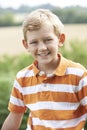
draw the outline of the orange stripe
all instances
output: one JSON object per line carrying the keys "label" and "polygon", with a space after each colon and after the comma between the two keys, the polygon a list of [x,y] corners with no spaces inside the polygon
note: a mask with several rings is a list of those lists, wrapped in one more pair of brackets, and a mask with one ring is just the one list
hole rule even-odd
{"label": "orange stripe", "polygon": [[18,106],[11,103],[9,103],[8,109],[13,112],[24,113],[26,111],[26,107]]}
{"label": "orange stripe", "polygon": [[53,84],[68,84],[71,85],[69,84],[74,85],[78,85],[80,78],[79,76],[72,75],[68,74],[70,75],[59,76],[55,76],[51,78],[48,79],[49,82]]}
{"label": "orange stripe", "polygon": [[32,86],[35,85],[43,83],[42,82],[46,83],[57,84],[67,84],[71,85],[69,84],[74,85],[78,85],[80,79],[81,78],[73,75],[68,75],[66,76],[67,75],[60,77],[62,76],[56,76],[46,79],[46,76],[40,76],[34,77],[36,76],[30,77],[25,77],[17,79],[17,80],[22,87]]}
{"label": "orange stripe", "polygon": [[30,104],[35,103],[39,101],[48,101],[63,102],[72,102],[70,103],[76,102],[74,103],[79,102],[78,99],[75,94],[63,92],[50,92],[46,91],[48,92],[39,92],[35,94],[25,95],[24,96],[24,100],[25,104],[29,104],[30,102]]}
{"label": "orange stripe", "polygon": [[19,89],[17,89],[14,87],[13,86],[12,92],[12,96],[13,96],[19,99],[23,100],[23,95],[17,90]]}
{"label": "orange stripe", "polygon": [[37,77],[39,78],[32,76],[34,77],[26,77],[17,79],[18,83],[23,87],[32,86],[39,84],[41,84],[44,79],[43,77]]}
{"label": "orange stripe", "polygon": [[83,87],[79,92],[77,92],[78,99],[80,100],[87,96],[87,86]]}
{"label": "orange stripe", "polygon": [[86,112],[87,111],[83,109],[85,108],[81,106],[75,111],[76,110],[44,110],[32,111],[31,113],[32,117],[36,117],[37,119],[37,117],[42,120],[68,120],[72,119],[77,118],[85,114]]}

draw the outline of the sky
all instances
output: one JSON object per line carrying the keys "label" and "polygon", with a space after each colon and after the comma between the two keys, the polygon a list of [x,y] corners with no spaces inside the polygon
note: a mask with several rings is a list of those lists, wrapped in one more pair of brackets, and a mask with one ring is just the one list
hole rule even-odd
{"label": "sky", "polygon": [[40,4],[45,4],[49,3],[55,6],[57,6],[61,8],[68,6],[74,6],[78,5],[83,7],[87,7],[87,0],[0,0],[0,7],[7,8],[7,7],[11,7],[16,9],[20,7],[22,5],[33,6],[42,5]]}

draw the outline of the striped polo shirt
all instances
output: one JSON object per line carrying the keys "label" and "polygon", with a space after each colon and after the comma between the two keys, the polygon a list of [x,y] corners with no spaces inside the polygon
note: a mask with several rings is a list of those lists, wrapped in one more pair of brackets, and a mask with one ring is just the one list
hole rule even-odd
{"label": "striped polo shirt", "polygon": [[59,59],[60,57],[60,62],[57,68],[54,72],[53,74],[47,75],[42,72],[40,72],[36,66],[37,66],[37,62],[35,61],[29,66],[18,72],[16,77],[10,98],[9,106],[8,107],[10,111],[15,112],[22,112],[24,113],[27,109],[31,110],[28,118],[27,129],[25,130],[82,130],[84,127],[86,121],[87,115],[87,74],[86,70],[83,66],[78,63],[73,62],[63,57],[62,55],[58,54]]}

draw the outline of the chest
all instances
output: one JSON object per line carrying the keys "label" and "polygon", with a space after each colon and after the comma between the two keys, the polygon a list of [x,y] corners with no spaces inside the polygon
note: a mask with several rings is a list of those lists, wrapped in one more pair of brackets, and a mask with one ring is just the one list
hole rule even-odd
{"label": "chest", "polygon": [[54,107],[58,109],[65,109],[65,105],[67,108],[70,107],[69,109],[73,109],[76,105],[78,108],[78,101],[79,103],[78,98],[76,92],[78,87],[79,87],[78,85],[79,81],[78,79],[72,80],[73,78],[70,77],[70,76],[58,77],[55,76],[50,78],[43,77],[39,77],[35,79],[35,78],[30,81],[27,82],[31,82],[31,86],[27,85],[23,89],[23,94],[24,102],[29,109],[33,109],[37,107],[38,107],[38,108],[43,106],[43,103],[46,108],[46,109],[50,107],[50,110],[53,106]]}

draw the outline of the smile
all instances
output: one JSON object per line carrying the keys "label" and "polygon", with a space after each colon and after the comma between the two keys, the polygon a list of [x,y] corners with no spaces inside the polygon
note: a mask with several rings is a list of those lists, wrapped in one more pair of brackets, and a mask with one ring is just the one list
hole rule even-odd
{"label": "smile", "polygon": [[46,56],[50,54],[50,52],[45,52],[47,53],[40,53],[37,55],[42,56]]}

